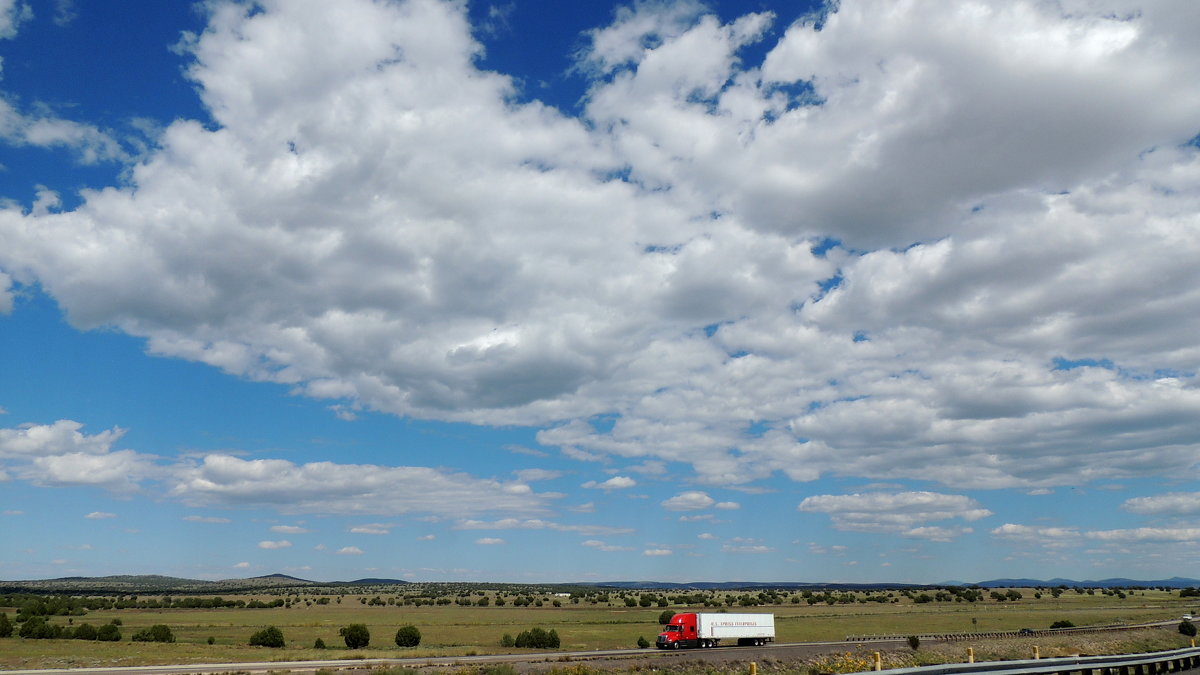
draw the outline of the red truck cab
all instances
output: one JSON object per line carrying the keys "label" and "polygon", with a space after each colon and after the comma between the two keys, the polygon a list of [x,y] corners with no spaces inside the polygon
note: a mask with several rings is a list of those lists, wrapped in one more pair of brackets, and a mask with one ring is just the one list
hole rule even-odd
{"label": "red truck cab", "polygon": [[661,649],[693,648],[699,646],[699,639],[697,635],[697,615],[693,613],[682,613],[674,615],[657,638],[656,646]]}

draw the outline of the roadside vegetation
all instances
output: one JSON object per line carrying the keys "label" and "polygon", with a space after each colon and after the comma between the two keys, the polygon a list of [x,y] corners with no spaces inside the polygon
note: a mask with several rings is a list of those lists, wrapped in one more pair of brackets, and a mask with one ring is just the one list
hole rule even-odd
{"label": "roadside vegetation", "polygon": [[[0,668],[11,669],[315,659],[432,657],[547,650],[631,649],[651,645],[662,621],[673,613],[691,611],[774,612],[779,642],[840,640],[850,635],[894,635],[1041,630],[1069,624],[1079,627],[1171,620],[1169,628],[1144,632],[1156,639],[1134,638],[1135,632],[1049,636],[997,641],[997,651],[1037,644],[1045,657],[1057,650],[1104,654],[1103,645],[1169,643],[1175,648],[1190,643],[1181,617],[1200,609],[1200,591],[1156,588],[1092,589],[1043,588],[983,589],[968,587],[877,590],[810,589],[670,592],[627,589],[467,584],[407,584],[371,587],[264,588],[253,594],[224,596],[15,594],[0,595]],[[906,641],[886,658],[911,665],[959,659],[968,642],[942,646],[929,640]],[[815,664],[815,672],[850,672],[825,664]],[[853,650],[842,658],[849,664],[864,656]],[[978,659],[988,658],[981,643],[974,642]]]}

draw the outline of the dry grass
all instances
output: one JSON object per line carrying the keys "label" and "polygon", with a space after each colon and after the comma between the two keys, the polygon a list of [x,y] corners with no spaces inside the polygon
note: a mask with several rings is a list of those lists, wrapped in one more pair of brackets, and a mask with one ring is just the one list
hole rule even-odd
{"label": "dry grass", "polygon": [[[662,609],[581,604],[552,607],[366,606],[354,596],[345,596],[341,603],[269,609],[192,609],[96,611],[72,620],[97,626],[119,617],[124,641],[117,643],[64,640],[0,639],[0,668],[12,669],[328,659],[463,656],[517,651],[499,647],[500,637],[537,626],[558,631],[565,650],[634,648],[639,635],[653,641]],[[1054,620],[1069,619],[1079,626],[1170,619],[1195,608],[1192,599],[1179,599],[1177,592],[1136,591],[1123,600],[1110,596],[1067,593],[1058,599],[1034,599],[1032,589],[1023,589],[1025,599],[1015,603],[914,603],[833,605],[796,603],[731,610],[775,613],[779,643],[839,640],[850,634],[899,634],[1047,628]],[[1099,647],[1111,639],[1082,634],[1061,645],[1042,638],[1042,656],[1073,650],[1107,654]],[[345,650],[337,628],[353,623],[366,623],[371,633],[371,647],[361,650]],[[159,623],[170,625],[178,640],[175,644],[133,643],[128,640],[137,630]],[[280,627],[288,644],[283,650],[247,646],[249,635],[268,625]],[[422,632],[422,645],[414,649],[398,649],[392,640],[399,625],[415,624]],[[939,658],[939,648],[923,645],[915,659],[948,658],[968,646],[960,642],[947,648],[951,654]],[[1031,644],[1026,639],[997,642],[997,649],[1017,649],[1027,655]],[[1131,634],[1122,633],[1110,640],[1130,644]],[[316,638],[321,638],[331,649],[311,649]],[[993,658],[979,651],[986,647],[977,645],[978,659]],[[700,611],[704,608],[673,607],[677,611]],[[0,608],[12,617],[16,608]],[[52,617],[52,622],[67,623],[63,617]]]}

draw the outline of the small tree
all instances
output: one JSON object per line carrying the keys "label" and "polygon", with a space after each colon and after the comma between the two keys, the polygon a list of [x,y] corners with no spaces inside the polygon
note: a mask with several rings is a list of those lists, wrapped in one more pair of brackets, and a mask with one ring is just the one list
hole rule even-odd
{"label": "small tree", "polygon": [[662,612],[659,616],[658,622],[663,625],[665,625],[669,623],[675,614],[672,610],[667,610]]}
{"label": "small tree", "polygon": [[73,636],[74,639],[85,640],[97,640],[97,631],[95,627],[85,622],[76,627]]}
{"label": "small tree", "polygon": [[272,648],[283,648],[286,643],[283,635],[280,629],[272,625],[266,628],[256,632],[249,638],[249,646],[260,646]]}
{"label": "small tree", "polygon": [[1071,621],[1067,620],[1060,620],[1053,622],[1050,626],[1051,629],[1066,628],[1070,628],[1075,626]]}
{"label": "small tree", "polygon": [[1178,627],[1178,631],[1185,636],[1190,637],[1195,637],[1197,634],[1197,626],[1188,620],[1183,620]]}
{"label": "small tree", "polygon": [[326,645],[322,638],[317,638],[314,643],[314,649],[326,649]]}
{"label": "small tree", "polygon": [[398,647],[414,647],[418,646],[421,640],[421,633],[415,626],[407,625],[398,629],[394,639]]}
{"label": "small tree", "polygon": [[639,636],[637,643],[638,648],[643,649],[648,648],[650,644],[644,636]]}
{"label": "small tree", "polygon": [[920,644],[920,640],[918,636],[914,635],[907,636],[907,642],[910,648],[914,651],[918,649]]}
{"label": "small tree", "polygon": [[0,638],[4,638],[11,637],[14,631],[13,626],[6,613],[0,612]]}
{"label": "small tree", "polygon": [[96,639],[100,641],[120,641],[122,637],[118,625],[114,623],[110,623],[100,626],[97,630],[97,635]]}
{"label": "small tree", "polygon": [[515,640],[511,634],[505,633],[502,637],[501,642],[501,646],[507,648],[511,648],[515,646]]}
{"label": "small tree", "polygon": [[343,637],[347,647],[353,649],[362,648],[369,645],[370,635],[368,628],[365,624],[351,624],[340,629],[338,634]]}
{"label": "small tree", "polygon": [[138,642],[156,642],[171,643],[175,642],[175,637],[169,626],[162,624],[155,624],[155,625],[137,632],[132,636],[131,640]]}
{"label": "small tree", "polygon": [[560,639],[556,631],[552,629],[548,632],[541,628],[537,627],[520,633],[516,638],[514,642],[515,646],[519,648],[558,648],[560,645]]}

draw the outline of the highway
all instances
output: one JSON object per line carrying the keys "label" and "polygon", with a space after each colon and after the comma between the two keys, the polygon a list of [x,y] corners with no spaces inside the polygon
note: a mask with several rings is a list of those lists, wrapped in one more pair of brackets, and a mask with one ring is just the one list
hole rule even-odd
{"label": "highway", "polygon": [[[848,640],[823,642],[777,643],[759,647],[724,646],[710,649],[661,650],[655,648],[581,651],[566,651],[466,656],[363,659],[336,659],[312,661],[279,661],[169,665],[96,667],[53,669],[0,670],[0,675],[210,675],[238,672],[255,675],[272,672],[310,673],[322,669],[366,669],[382,667],[448,668],[499,663],[515,664],[556,662],[565,663],[590,662],[600,668],[605,663],[622,667],[633,659],[661,659],[666,662],[687,660],[719,663],[760,661],[768,658],[777,661],[793,661],[832,652],[894,648],[905,639],[899,636],[859,636]],[[1068,632],[1093,632],[1177,626],[1178,619],[1132,625],[1118,625],[1035,632],[1040,635]],[[921,636],[922,641],[956,641],[964,639],[991,639],[1024,636],[1009,630],[1002,633],[971,633]]]}

